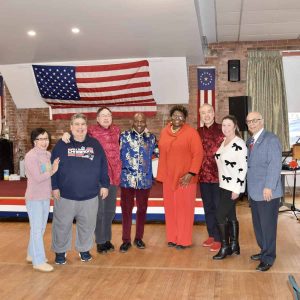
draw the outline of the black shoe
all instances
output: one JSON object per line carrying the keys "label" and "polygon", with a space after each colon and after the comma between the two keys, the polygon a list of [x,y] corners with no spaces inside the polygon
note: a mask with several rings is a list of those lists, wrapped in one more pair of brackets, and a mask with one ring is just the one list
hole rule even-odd
{"label": "black shoe", "polygon": [[263,272],[268,271],[272,266],[272,265],[262,262],[257,266],[256,270]]}
{"label": "black shoe", "polygon": [[101,254],[103,254],[107,253],[108,250],[107,247],[106,243],[102,244],[97,244],[97,252]]}
{"label": "black shoe", "polygon": [[92,260],[92,257],[89,251],[83,251],[85,252],[81,252],[80,251],[79,256],[82,262],[87,262]]}
{"label": "black shoe", "polygon": [[120,247],[120,252],[124,253],[128,251],[131,246],[132,246],[130,242],[124,242]]}
{"label": "black shoe", "polygon": [[105,246],[106,244],[107,251],[111,252],[115,250],[115,248],[113,244],[109,241],[106,241]]}
{"label": "black shoe", "polygon": [[213,257],[214,260],[220,260],[226,258],[228,256],[232,255],[232,251],[230,246],[226,245],[224,245],[222,244],[220,249],[219,252],[215,255]]}
{"label": "black shoe", "polygon": [[219,232],[220,230],[221,243],[221,247],[218,253],[215,255],[213,257],[214,260],[220,260],[226,258],[227,255],[232,255],[232,251],[230,246],[229,244],[229,240],[228,223],[223,223],[225,224],[218,224]]}
{"label": "black shoe", "polygon": [[180,245],[176,245],[176,249],[179,250],[183,250],[187,248],[187,246]]}
{"label": "black shoe", "polygon": [[59,265],[63,265],[66,264],[66,253],[64,252],[60,253],[56,253],[55,262],[55,263]]}
{"label": "black shoe", "polygon": [[251,255],[250,259],[254,261],[259,261],[261,258],[261,254],[259,253],[260,254],[255,254]]}
{"label": "black shoe", "polygon": [[168,247],[176,247],[177,245],[177,244],[172,242],[168,242],[167,246],[168,244]]}
{"label": "black shoe", "polygon": [[144,242],[140,239],[136,239],[135,241],[134,239],[134,244],[137,248],[141,249],[145,249],[146,246]]}

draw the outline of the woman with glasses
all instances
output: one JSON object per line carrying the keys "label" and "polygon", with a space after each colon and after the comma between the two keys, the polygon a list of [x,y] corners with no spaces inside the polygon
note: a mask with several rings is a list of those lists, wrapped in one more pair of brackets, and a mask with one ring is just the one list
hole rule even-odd
{"label": "woman with glasses", "polygon": [[239,225],[236,214],[236,202],[239,197],[245,190],[245,179],[247,171],[247,149],[244,141],[241,139],[236,119],[233,115],[228,115],[222,119],[222,131],[225,137],[225,138],[215,155],[219,175],[220,197],[219,204],[217,208],[216,216],[221,239],[221,247],[218,253],[212,258],[216,260],[224,259],[227,255],[240,254],[239,237]]}
{"label": "woman with glasses", "polygon": [[29,217],[30,227],[30,238],[27,253],[27,261],[33,264],[33,268],[39,271],[46,272],[53,271],[53,267],[48,263],[45,254],[43,238],[49,214],[51,191],[51,176],[58,170],[59,162],[59,157],[55,161],[51,167],[50,154],[47,150],[50,142],[50,135],[44,128],[36,128],[31,133],[31,142],[33,147],[25,156],[25,168],[27,179],[27,187],[25,195],[27,212]]}
{"label": "woman with glasses", "polygon": [[160,136],[159,145],[160,156],[159,160],[157,180],[163,182],[163,192],[165,213],[167,242],[169,247],[175,247],[179,250],[192,245],[192,233],[194,218],[194,214],[198,174],[201,166],[203,155],[203,150],[201,140],[197,131],[185,122],[188,115],[187,109],[181,105],[176,105],[170,109],[171,122],[163,129]]}
{"label": "woman with glasses", "polygon": [[[114,251],[114,246],[111,242],[112,236],[112,224],[115,214],[116,207],[117,189],[120,183],[121,165],[119,144],[120,128],[113,124],[112,113],[108,107],[100,107],[97,112],[97,124],[88,126],[88,134],[92,137],[98,140],[103,148],[106,155],[108,167],[108,172],[110,180],[110,184],[108,196],[103,200],[99,195],[99,203],[95,233],[95,238],[97,246],[97,251],[102,254],[112,251]],[[62,140],[68,144],[70,136],[69,133],[64,133]]]}

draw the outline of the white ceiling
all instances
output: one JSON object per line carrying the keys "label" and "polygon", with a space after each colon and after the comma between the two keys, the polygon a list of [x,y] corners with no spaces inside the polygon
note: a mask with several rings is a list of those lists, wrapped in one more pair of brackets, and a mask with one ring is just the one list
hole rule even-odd
{"label": "white ceiling", "polygon": [[[166,57],[187,57],[188,61],[196,63],[202,61],[201,35],[199,30],[194,0],[0,0],[0,64],[59,61],[98,60],[128,58]],[[80,27],[81,32],[76,36],[69,31],[74,26]],[[35,30],[38,34],[33,38],[26,35],[27,30]]]}
{"label": "white ceiling", "polygon": [[[199,0],[200,4],[200,10],[204,33],[207,37],[208,42],[237,41],[253,41],[270,40],[293,39],[300,38],[300,0]],[[205,13],[209,10],[209,14]]]}
{"label": "white ceiling", "polygon": [[[9,64],[41,62],[94,60],[158,57],[186,57],[189,64],[199,64],[203,62],[203,52],[201,43],[203,34],[209,42],[236,41],[249,41],[279,39],[295,39],[300,37],[300,0],[84,0],[0,0],[0,64]],[[70,29],[74,26],[80,27],[81,31],[77,36],[71,34]],[[26,33],[29,29],[37,32],[37,37],[28,37]]]}

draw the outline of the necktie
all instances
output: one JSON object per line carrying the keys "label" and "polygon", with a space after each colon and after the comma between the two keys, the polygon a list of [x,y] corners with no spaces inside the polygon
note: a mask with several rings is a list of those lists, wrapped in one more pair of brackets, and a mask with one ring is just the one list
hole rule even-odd
{"label": "necktie", "polygon": [[250,139],[249,148],[251,153],[252,150],[254,145],[254,143],[255,141],[253,137]]}

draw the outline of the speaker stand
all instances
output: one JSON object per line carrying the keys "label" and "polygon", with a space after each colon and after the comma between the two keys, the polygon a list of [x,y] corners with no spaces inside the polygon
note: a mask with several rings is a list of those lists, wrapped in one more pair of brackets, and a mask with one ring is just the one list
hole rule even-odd
{"label": "speaker stand", "polygon": [[[292,201],[292,204],[284,201],[284,194],[283,197],[283,201],[281,202],[282,206],[285,206],[289,208],[287,209],[278,211],[281,213],[281,212],[292,211],[296,219],[299,221],[299,218],[298,218],[296,213],[300,211],[297,207],[296,209],[295,201],[296,195],[296,180],[297,174],[300,174],[300,170],[296,170],[296,169],[292,171],[288,171],[292,173],[285,173],[281,174],[284,176],[288,175],[292,175],[294,176],[293,181]],[[283,183],[284,185],[284,182]]]}

